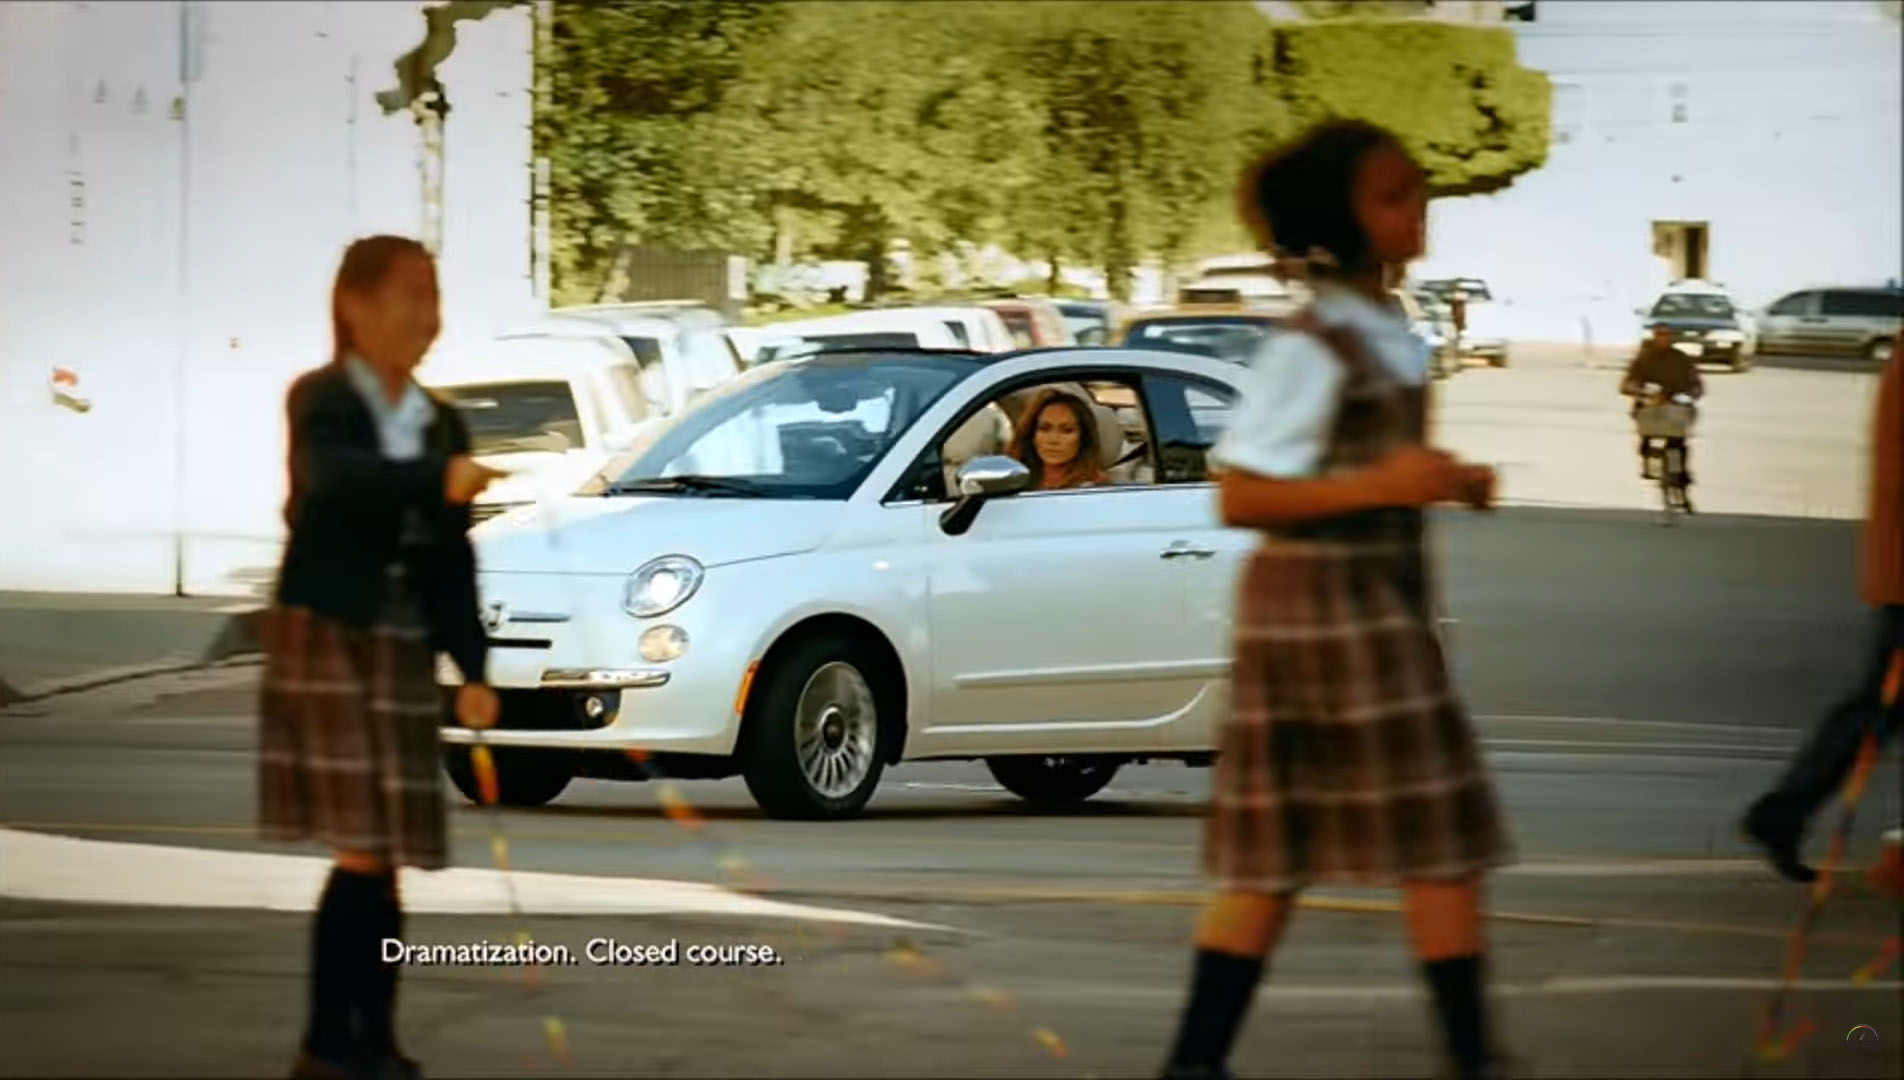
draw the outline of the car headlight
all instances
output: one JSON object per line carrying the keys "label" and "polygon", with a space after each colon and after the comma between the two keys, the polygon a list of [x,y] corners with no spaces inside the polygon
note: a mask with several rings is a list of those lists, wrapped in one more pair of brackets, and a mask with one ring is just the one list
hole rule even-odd
{"label": "car headlight", "polygon": [[1737,330],[1720,330],[1709,333],[1709,339],[1718,342],[1731,343],[1742,342],[1745,338],[1744,332]]}
{"label": "car headlight", "polygon": [[703,567],[695,560],[686,556],[670,555],[655,559],[636,570],[624,585],[623,608],[628,614],[643,618],[663,615],[679,607],[695,594],[703,579]]}

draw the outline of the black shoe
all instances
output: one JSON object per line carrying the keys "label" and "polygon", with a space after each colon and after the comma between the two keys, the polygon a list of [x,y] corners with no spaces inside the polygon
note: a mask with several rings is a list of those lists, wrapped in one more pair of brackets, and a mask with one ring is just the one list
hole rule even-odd
{"label": "black shoe", "polygon": [[1761,848],[1776,870],[1783,876],[1796,883],[1808,884],[1816,880],[1817,873],[1803,862],[1799,849],[1802,838],[1802,824],[1795,824],[1778,814],[1771,799],[1768,795],[1756,801],[1747,812],[1741,827],[1747,838]]}
{"label": "black shoe", "polygon": [[1193,1065],[1170,1065],[1159,1075],[1158,1080],[1234,1080],[1233,1074],[1224,1066]]}

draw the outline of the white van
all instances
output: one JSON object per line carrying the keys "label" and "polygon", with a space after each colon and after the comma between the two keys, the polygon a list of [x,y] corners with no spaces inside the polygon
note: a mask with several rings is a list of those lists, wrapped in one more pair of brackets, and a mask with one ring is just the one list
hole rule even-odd
{"label": "white van", "polygon": [[613,337],[519,334],[484,342],[439,345],[418,370],[418,381],[442,401],[458,409],[470,430],[473,454],[482,463],[512,474],[491,486],[472,506],[474,520],[481,522],[515,507],[574,492],[615,454],[629,446],[644,430],[669,415],[652,404],[663,392],[650,384],[627,344]]}

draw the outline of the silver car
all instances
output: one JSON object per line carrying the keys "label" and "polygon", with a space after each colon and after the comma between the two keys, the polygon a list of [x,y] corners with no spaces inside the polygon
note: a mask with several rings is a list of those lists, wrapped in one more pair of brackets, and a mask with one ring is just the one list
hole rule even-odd
{"label": "silver car", "polygon": [[1828,288],[1793,292],[1770,305],[1759,319],[1758,348],[1759,353],[1857,354],[1882,364],[1889,356],[1892,342],[1904,323],[1904,288]]}

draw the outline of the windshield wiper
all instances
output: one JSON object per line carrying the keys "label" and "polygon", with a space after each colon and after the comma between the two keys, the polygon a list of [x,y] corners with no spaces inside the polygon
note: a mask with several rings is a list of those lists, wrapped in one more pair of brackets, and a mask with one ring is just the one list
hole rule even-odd
{"label": "windshield wiper", "polygon": [[607,496],[663,492],[719,493],[758,497],[765,493],[760,485],[745,479],[694,474],[644,478],[617,482],[609,485],[602,493]]}

